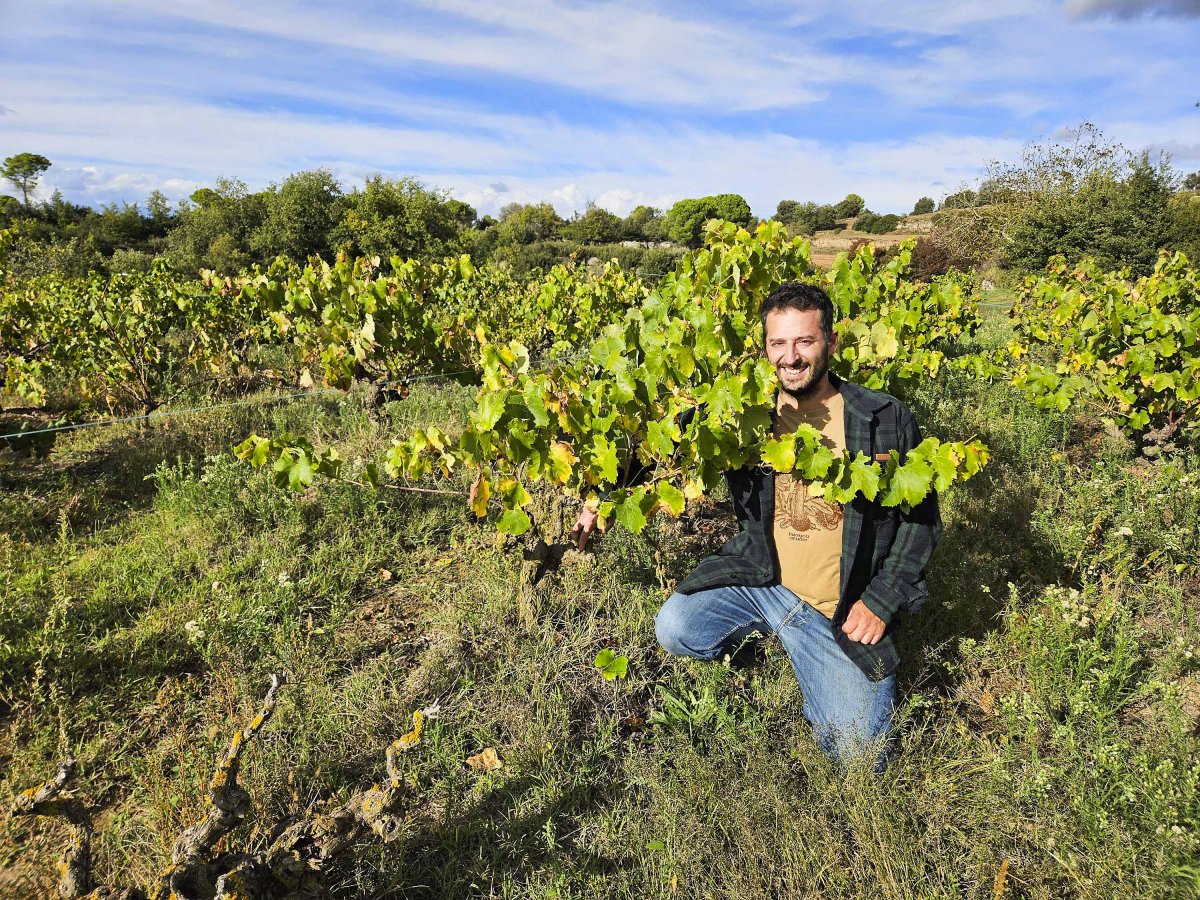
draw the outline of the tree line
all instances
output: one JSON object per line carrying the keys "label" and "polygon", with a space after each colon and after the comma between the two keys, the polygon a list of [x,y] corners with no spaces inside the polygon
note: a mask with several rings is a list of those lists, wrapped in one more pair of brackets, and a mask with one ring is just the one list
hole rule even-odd
{"label": "tree line", "polygon": [[[683,251],[701,246],[703,223],[717,218],[751,228],[758,222],[745,198],[733,192],[680,200],[665,210],[642,204],[623,217],[594,204],[565,220],[550,203],[509,203],[496,216],[482,215],[471,205],[409,177],[370,176],[361,187],[347,191],[327,168],[301,171],[261,191],[251,191],[241,179],[221,177],[174,207],[163,193],[154,190],[143,204],[113,203],[97,209],[70,202],[57,192],[40,204],[32,199],[40,178],[52,163],[39,154],[23,153],[7,158],[0,173],[16,187],[20,196],[0,196],[0,228],[13,228],[17,240],[9,255],[11,270],[23,274],[147,271],[155,257],[164,257],[183,272],[210,269],[231,273],[284,256],[299,262],[315,254],[329,260],[338,255],[432,260],[466,252],[477,263],[506,262],[517,275],[547,269],[569,258],[617,258],[625,268],[660,274],[670,270]],[[784,200],[774,217],[795,234],[810,234],[819,227],[833,227],[822,219],[810,221],[815,204]],[[869,223],[860,197],[855,205],[838,204],[839,212]],[[900,217],[888,216],[881,232],[895,226]]]}
{"label": "tree line", "polygon": [[[616,259],[629,271],[658,274],[670,271],[683,251],[701,246],[704,221],[718,218],[751,228],[758,223],[745,199],[734,192],[684,199],[665,210],[641,204],[623,218],[594,204],[564,220],[550,203],[508,203],[494,217],[413,178],[376,175],[348,192],[327,169],[302,170],[258,192],[236,178],[221,178],[174,207],[160,191],[152,192],[144,204],[113,203],[96,209],[66,201],[58,191],[46,202],[33,202],[36,185],[52,162],[40,154],[22,153],[6,158],[0,172],[21,196],[0,196],[0,227],[14,231],[9,270],[20,275],[147,271],[159,256],[181,271],[211,269],[232,274],[283,256],[299,262],[315,254],[330,260],[338,255],[431,260],[467,253],[476,264],[503,263],[521,277],[571,259]],[[989,164],[979,183],[950,192],[938,203],[926,195],[916,201],[910,215],[934,215],[916,256],[932,272],[993,266],[1022,273],[1041,271],[1055,254],[1074,260],[1090,254],[1108,269],[1129,266],[1141,275],[1151,269],[1160,249],[1179,250],[1200,259],[1200,171],[1183,177],[1165,157],[1133,154],[1086,122],[1056,141],[1029,144],[1019,162]],[[871,211],[860,194],[851,193],[835,205],[781,199],[773,216],[795,236],[848,228],[868,235],[895,232],[905,217]]]}

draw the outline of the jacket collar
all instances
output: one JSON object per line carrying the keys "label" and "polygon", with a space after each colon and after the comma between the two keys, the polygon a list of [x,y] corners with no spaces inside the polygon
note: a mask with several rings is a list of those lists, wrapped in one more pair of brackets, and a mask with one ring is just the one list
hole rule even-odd
{"label": "jacket collar", "polygon": [[856,416],[868,422],[874,418],[874,413],[882,409],[888,405],[888,398],[880,392],[872,391],[852,382],[847,381],[830,372],[828,376],[834,386],[842,397],[847,414]]}
{"label": "jacket collar", "polygon": [[[855,416],[869,423],[874,419],[874,413],[888,406],[888,397],[880,392],[871,390],[841,378],[832,372],[828,372],[828,377],[843,399],[845,414]],[[772,422],[775,418],[779,389],[775,394],[776,401],[771,410]]]}

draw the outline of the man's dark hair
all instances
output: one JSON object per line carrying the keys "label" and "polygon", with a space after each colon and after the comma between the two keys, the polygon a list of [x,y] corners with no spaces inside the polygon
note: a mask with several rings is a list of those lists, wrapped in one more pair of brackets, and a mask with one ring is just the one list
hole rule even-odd
{"label": "man's dark hair", "polygon": [[764,299],[760,307],[760,314],[765,331],[768,313],[787,309],[804,310],[817,309],[820,313],[820,326],[828,342],[833,337],[833,304],[827,293],[820,286],[793,281],[783,283]]}

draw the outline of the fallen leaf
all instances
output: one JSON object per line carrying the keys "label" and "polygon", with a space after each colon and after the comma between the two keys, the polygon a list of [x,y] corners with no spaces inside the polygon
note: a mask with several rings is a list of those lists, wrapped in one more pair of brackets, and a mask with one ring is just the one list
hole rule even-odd
{"label": "fallen leaf", "polygon": [[380,580],[386,582],[392,579],[393,575],[391,571],[386,569],[380,569]]}
{"label": "fallen leaf", "polygon": [[604,649],[597,654],[594,663],[606,680],[622,679],[626,677],[628,668],[628,658],[624,656],[617,656],[615,652],[610,649]]}
{"label": "fallen leaf", "polygon": [[473,768],[487,772],[493,771],[500,768],[502,764],[495,749],[489,746],[479,753],[467,759],[467,764]]}

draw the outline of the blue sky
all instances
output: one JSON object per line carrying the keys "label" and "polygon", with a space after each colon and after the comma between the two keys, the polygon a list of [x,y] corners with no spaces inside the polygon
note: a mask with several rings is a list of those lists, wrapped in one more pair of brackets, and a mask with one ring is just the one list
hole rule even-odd
{"label": "blue sky", "polygon": [[1050,138],[1086,119],[1131,149],[1167,150],[1181,172],[1200,170],[1200,0],[990,0],[803,3],[756,0],[740,4],[646,0],[431,0],[405,3],[370,0],[341,8],[307,0],[67,1],[0,2],[0,157],[31,150],[54,161],[41,188],[83,203],[140,202],[155,188],[178,200],[225,174],[258,189],[305,168],[327,167],[349,188],[373,173],[415,176],[493,214],[505,202],[551,201],[564,216],[593,202],[622,214],[641,202],[665,207],[678,198],[727,191],[740,192],[763,217],[783,198],[832,202],[854,190],[876,211],[907,212],[919,196],[940,197],[978,178],[989,159],[1015,160],[1027,141]]}

